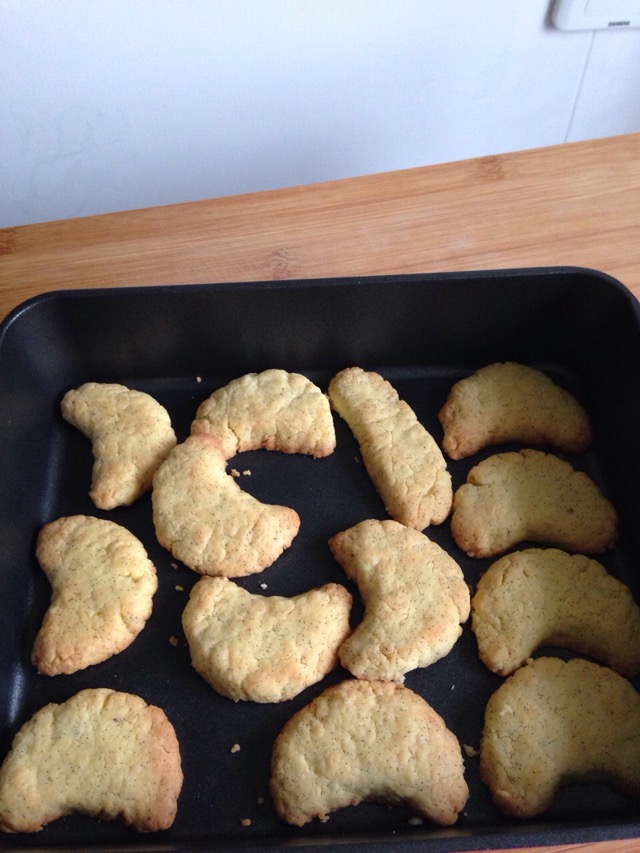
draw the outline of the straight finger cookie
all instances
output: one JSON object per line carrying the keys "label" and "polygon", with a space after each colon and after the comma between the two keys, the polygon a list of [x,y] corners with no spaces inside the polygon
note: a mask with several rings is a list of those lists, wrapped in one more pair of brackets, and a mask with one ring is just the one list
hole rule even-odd
{"label": "straight finger cookie", "polygon": [[359,444],[363,461],[370,478],[384,502],[386,510],[392,518],[406,526],[421,530],[432,524],[442,523],[449,515],[452,501],[451,478],[441,451],[434,439],[418,420],[414,412],[405,401],[401,400],[392,385],[375,372],[366,372],[357,366],[339,372],[330,382],[328,391],[331,404],[349,426]]}
{"label": "straight finger cookie", "polygon": [[567,462],[554,455],[531,449],[497,454],[482,461],[469,472],[466,483],[457,490],[454,497],[451,530],[456,543],[469,555],[475,557],[495,556],[526,540],[554,545],[566,550],[589,554],[603,552],[615,546],[618,535],[618,520],[615,508],[586,473],[577,471]]}

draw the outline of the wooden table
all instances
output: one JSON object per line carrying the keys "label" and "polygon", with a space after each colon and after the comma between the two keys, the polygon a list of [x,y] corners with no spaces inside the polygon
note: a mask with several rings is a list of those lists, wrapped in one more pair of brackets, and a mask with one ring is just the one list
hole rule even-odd
{"label": "wooden table", "polygon": [[[0,230],[0,318],[29,296],[60,288],[220,282],[560,265],[575,265],[599,269],[616,277],[640,298],[640,134],[628,135],[274,191]],[[638,853],[640,840],[536,848],[537,853]]]}

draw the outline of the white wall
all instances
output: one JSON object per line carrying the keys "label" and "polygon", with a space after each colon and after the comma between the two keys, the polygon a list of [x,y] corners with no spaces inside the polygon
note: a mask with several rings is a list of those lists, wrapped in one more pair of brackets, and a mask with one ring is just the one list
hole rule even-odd
{"label": "white wall", "polygon": [[640,30],[563,33],[547,24],[549,0],[218,0],[4,0],[0,5],[0,227],[286,186],[640,130]]}

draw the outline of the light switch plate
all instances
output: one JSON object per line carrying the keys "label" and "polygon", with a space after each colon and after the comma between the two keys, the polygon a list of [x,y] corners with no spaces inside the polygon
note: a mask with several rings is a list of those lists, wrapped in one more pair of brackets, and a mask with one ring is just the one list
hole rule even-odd
{"label": "light switch plate", "polygon": [[565,30],[592,30],[603,29],[616,30],[640,27],[640,0],[555,0],[551,14],[551,20],[558,29]]}

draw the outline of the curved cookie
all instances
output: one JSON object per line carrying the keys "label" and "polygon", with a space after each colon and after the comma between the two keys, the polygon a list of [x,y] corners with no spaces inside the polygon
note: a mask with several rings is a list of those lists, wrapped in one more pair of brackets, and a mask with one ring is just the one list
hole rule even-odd
{"label": "curved cookie", "polygon": [[307,687],[318,682],[337,665],[337,649],[350,631],[349,620],[352,598],[345,588],[337,584],[328,584],[293,597],[253,595],[225,578],[203,578],[195,584],[183,613],[182,622],[190,650],[193,667],[217,692],[235,701],[244,700],[265,703],[285,701],[295,696]]}
{"label": "curved cookie", "polygon": [[448,653],[462,632],[461,624],[469,618],[470,594],[460,567],[443,549],[420,532],[393,521],[366,520],[331,538],[329,542],[332,553],[350,578],[356,582],[365,604],[364,618],[342,645],[339,652],[342,665],[358,678],[373,680],[392,680],[402,683],[407,672],[416,668],[427,666]]}
{"label": "curved cookie", "polygon": [[218,440],[211,435],[194,435],[173,449],[154,475],[152,497],[153,521],[158,541],[189,568],[201,574],[234,577],[239,577],[258,572],[272,564],[291,543],[298,531],[300,522],[298,514],[290,508],[262,503],[239,487],[232,476],[226,473],[226,461]]}
{"label": "curved cookie", "polygon": [[278,369],[270,369],[262,372],[247,374],[218,389],[199,406],[190,430],[192,434],[212,434],[220,439],[226,460],[240,452],[264,448],[289,453],[299,453],[320,457],[330,455],[335,448],[335,430],[328,399],[315,384],[303,375]]}
{"label": "curved cookie", "polygon": [[488,365],[456,383],[439,413],[439,419],[444,430],[443,448],[449,457],[456,460],[472,455],[485,446],[515,441],[535,445],[548,444],[562,451],[573,453],[583,453],[591,443],[592,431],[587,413],[573,395],[553,382],[547,375],[537,369],[513,362],[503,362]]}
{"label": "curved cookie", "polygon": [[592,657],[624,675],[632,676],[640,672],[640,610],[627,586],[609,574],[599,562],[583,555],[572,555],[557,549],[527,549],[507,555],[492,564],[479,581],[472,602],[472,629],[476,636],[480,658],[489,669],[501,675],[509,675],[524,663],[540,645],[561,646]]}
{"label": "curved cookie", "polygon": [[99,663],[128,647],[142,630],[152,612],[152,600],[157,588],[156,570],[140,541],[126,529],[110,521],[81,515],[61,518],[44,526],[38,535],[36,556],[52,587],[52,598],[33,646],[32,661],[40,673],[51,675],[73,673],[90,665]]}
{"label": "curved cookie", "polygon": [[495,805],[508,816],[529,819],[549,809],[560,786],[581,782],[602,782],[630,797],[640,797],[640,697],[629,681],[608,668],[580,659],[564,662],[558,658],[540,658],[518,670],[490,698],[486,708],[480,748],[480,771],[482,780],[488,785]]}
{"label": "curved cookie", "polygon": [[451,529],[456,542],[469,556],[488,557],[496,555],[525,540],[548,543],[570,551],[598,553],[614,547],[618,534],[618,522],[616,510],[586,473],[574,470],[569,463],[553,455],[530,449],[496,454],[482,461],[469,472],[466,483],[457,490],[454,496]]}
{"label": "curved cookie", "polygon": [[415,414],[406,402],[401,400],[392,385],[375,372],[366,372],[356,366],[342,371],[331,379],[328,391],[331,404],[349,426],[359,444],[363,460],[370,478],[381,497],[390,516],[406,526],[421,530],[432,524],[442,523],[447,517],[451,508],[452,492],[451,478],[441,451],[433,438],[417,419]]}
{"label": "curved cookie", "polygon": [[324,819],[333,811],[368,800],[397,804],[403,802],[418,814],[440,825],[452,825],[468,799],[460,744],[441,718],[419,695],[395,683],[348,680],[326,690],[287,722],[275,742],[272,755],[270,789],[278,815],[285,821],[299,827],[316,817]]}
{"label": "curved cookie", "polygon": [[66,393],[61,401],[61,411],[64,419],[76,427],[91,441],[94,458],[90,496],[97,508],[108,510],[119,506],[131,504],[150,488],[154,472],[176,443],[176,437],[167,412],[157,401],[147,394],[118,384],[89,382]]}
{"label": "curved cookie", "polygon": [[0,771],[0,829],[6,832],[38,832],[46,824],[68,814],[81,813],[104,819],[121,819],[137,831],[148,832],[169,828],[173,823],[183,779],[178,741],[173,727],[161,709],[147,704],[138,696],[102,688],[83,690],[61,704],[48,704],[37,712],[18,732]]}

